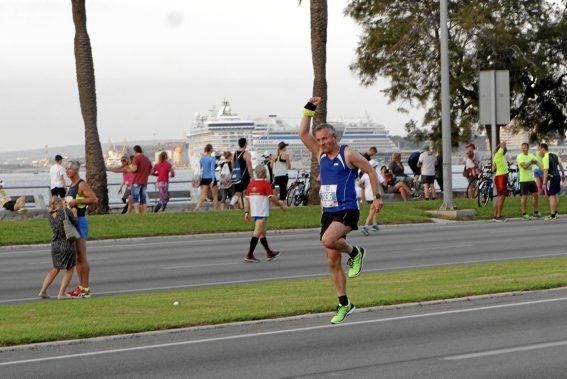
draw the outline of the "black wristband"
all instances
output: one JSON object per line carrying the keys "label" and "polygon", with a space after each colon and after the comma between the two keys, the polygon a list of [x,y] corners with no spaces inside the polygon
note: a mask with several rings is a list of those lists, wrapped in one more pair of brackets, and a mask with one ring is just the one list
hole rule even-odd
{"label": "black wristband", "polygon": [[307,103],[304,108],[311,111],[315,111],[317,108],[317,106],[310,102],[307,102]]}

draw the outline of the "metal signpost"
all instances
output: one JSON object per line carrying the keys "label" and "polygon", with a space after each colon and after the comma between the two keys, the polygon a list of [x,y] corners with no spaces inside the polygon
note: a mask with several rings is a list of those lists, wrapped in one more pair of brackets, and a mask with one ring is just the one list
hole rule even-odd
{"label": "metal signpost", "polygon": [[441,67],[441,101],[442,123],[442,136],[443,180],[443,203],[441,207],[442,210],[453,210],[452,169],[451,157],[452,153],[450,107],[449,74],[448,34],[447,18],[448,20],[447,0],[440,0],[440,45]]}
{"label": "metal signpost", "polygon": [[479,123],[482,125],[491,125],[491,154],[493,156],[498,139],[498,125],[507,125],[510,121],[510,101],[509,78],[509,70],[487,70],[480,72],[479,85],[479,103],[480,119]]}

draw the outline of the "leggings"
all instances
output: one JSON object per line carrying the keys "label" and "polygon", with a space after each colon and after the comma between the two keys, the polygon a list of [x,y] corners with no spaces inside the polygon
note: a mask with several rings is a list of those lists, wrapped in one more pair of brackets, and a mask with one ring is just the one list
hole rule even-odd
{"label": "leggings", "polygon": [[278,176],[274,177],[274,184],[279,186],[280,192],[279,198],[284,201],[286,200],[287,194],[287,186],[289,178],[288,175],[284,175],[286,176]]}
{"label": "leggings", "polygon": [[167,182],[158,182],[157,185],[158,185],[159,195],[159,203],[163,205],[167,204],[169,200],[169,192],[168,187],[169,183]]}

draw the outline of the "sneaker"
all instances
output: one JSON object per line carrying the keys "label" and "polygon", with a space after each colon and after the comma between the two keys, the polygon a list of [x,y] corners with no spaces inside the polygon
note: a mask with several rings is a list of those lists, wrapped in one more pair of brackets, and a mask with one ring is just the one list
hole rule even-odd
{"label": "sneaker", "polygon": [[363,266],[363,262],[365,254],[365,249],[360,247],[355,247],[353,248],[357,250],[357,254],[353,257],[348,260],[348,267],[349,265],[348,276],[350,278],[354,278],[358,276],[361,271]]}
{"label": "sneaker", "polygon": [[361,233],[366,236],[370,235],[369,234],[369,231],[367,226],[362,226],[361,229]]}
{"label": "sneaker", "polygon": [[252,254],[251,256],[247,256],[242,260],[246,263],[260,263],[261,261],[254,256]]}
{"label": "sneaker", "polygon": [[524,214],[522,217],[524,220],[529,221],[531,219],[529,215],[528,214]]}
{"label": "sneaker", "polygon": [[492,220],[495,222],[504,222],[505,220],[506,219],[502,216],[497,216],[499,217],[494,217]]}
{"label": "sneaker", "polygon": [[374,232],[378,232],[380,229],[378,224],[375,224],[371,226],[371,231]]}
{"label": "sneaker", "polygon": [[81,291],[81,289],[78,285],[76,288],[69,292],[67,292],[66,296],[71,297],[78,297]]}
{"label": "sneaker", "polygon": [[558,216],[556,215],[553,216],[551,215],[544,218],[544,220],[548,222],[554,222],[558,220]]}
{"label": "sneaker", "polygon": [[266,256],[267,257],[266,261],[271,261],[276,259],[280,254],[280,252],[278,251],[272,251],[271,253],[267,253]]}
{"label": "sneaker", "polygon": [[541,218],[542,216],[540,212],[534,212],[533,215],[533,217],[537,218]]}
{"label": "sneaker", "polygon": [[80,292],[78,296],[80,298],[89,298],[91,297],[91,293],[90,288],[80,288]]}
{"label": "sneaker", "polygon": [[331,320],[331,324],[338,324],[342,322],[343,322],[347,315],[349,315],[355,310],[355,306],[351,303],[349,301],[349,304],[344,306],[339,304],[337,307],[337,310],[335,315]]}

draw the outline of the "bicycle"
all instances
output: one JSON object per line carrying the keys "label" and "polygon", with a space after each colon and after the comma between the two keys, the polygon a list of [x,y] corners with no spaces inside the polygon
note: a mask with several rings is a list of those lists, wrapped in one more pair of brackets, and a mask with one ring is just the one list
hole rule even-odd
{"label": "bicycle", "polygon": [[286,201],[288,207],[293,206],[307,205],[308,200],[310,191],[309,184],[309,173],[305,172],[298,172],[296,179],[289,185],[288,190]]}
{"label": "bicycle", "polygon": [[520,194],[520,187],[518,173],[518,169],[516,165],[508,163],[509,170],[508,179],[508,191],[510,196],[515,196]]}
{"label": "bicycle", "polygon": [[491,165],[484,165],[482,172],[477,180],[472,182],[469,185],[476,182],[476,186],[475,191],[476,193],[477,203],[479,207],[485,207],[489,201],[492,201],[493,197],[493,190],[492,167]]}

